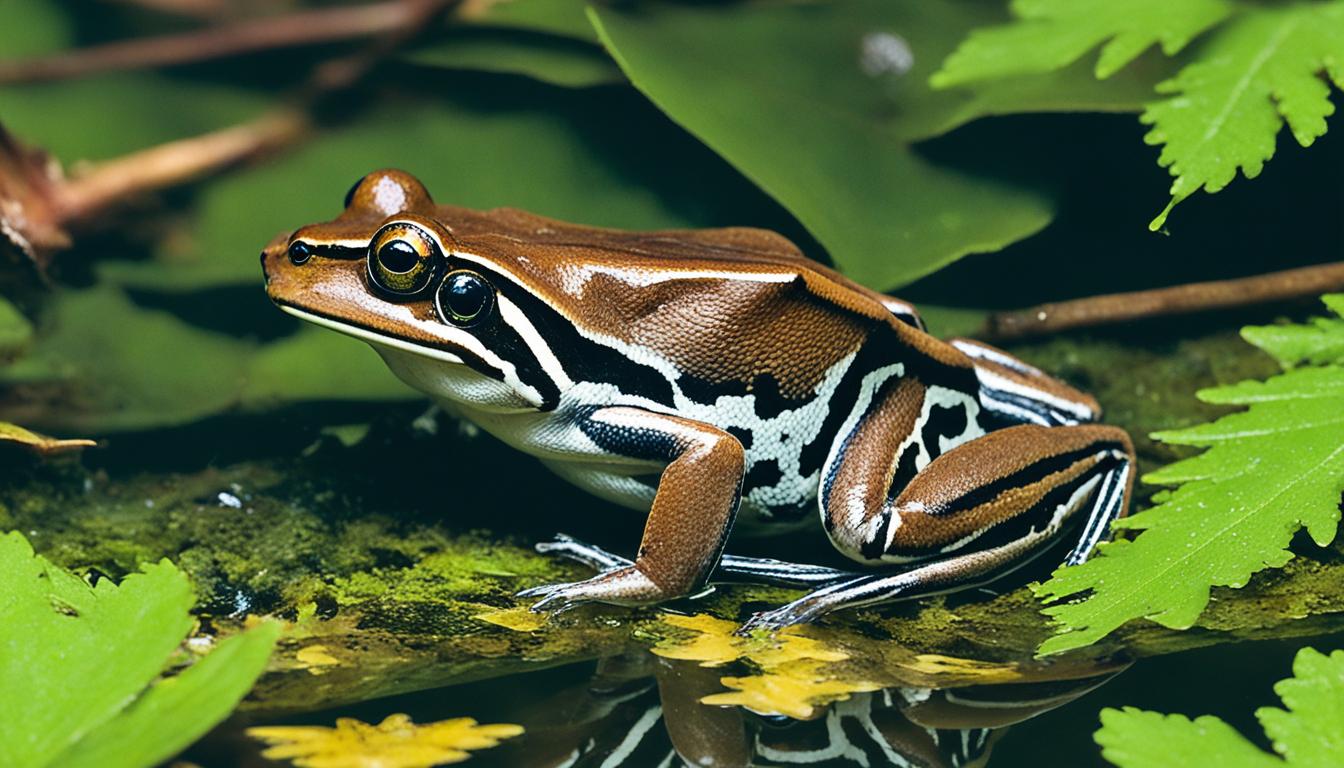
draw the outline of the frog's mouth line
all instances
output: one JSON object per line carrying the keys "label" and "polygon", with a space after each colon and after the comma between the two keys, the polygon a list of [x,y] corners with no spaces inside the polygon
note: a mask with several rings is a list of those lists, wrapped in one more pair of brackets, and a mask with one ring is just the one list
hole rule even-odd
{"label": "frog's mouth line", "polygon": [[466,364],[465,360],[460,356],[451,352],[415,344],[376,332],[360,326],[345,323],[305,311],[286,304],[277,304],[284,312],[315,325],[321,326],[375,345],[397,349],[416,355],[455,364]]}

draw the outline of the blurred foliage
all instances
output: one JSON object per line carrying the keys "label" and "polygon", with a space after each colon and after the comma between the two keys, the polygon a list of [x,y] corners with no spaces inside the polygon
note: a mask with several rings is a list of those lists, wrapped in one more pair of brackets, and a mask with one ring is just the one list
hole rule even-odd
{"label": "blurred foliage", "polygon": [[1182,715],[1164,715],[1132,708],[1102,710],[1102,727],[1094,737],[1103,748],[1103,757],[1121,768],[1163,768],[1174,765],[1216,765],[1228,768],[1272,768],[1286,766],[1332,766],[1344,763],[1344,745],[1337,727],[1344,714],[1344,650],[1327,655],[1307,647],[1298,653],[1293,664],[1294,676],[1273,686],[1286,708],[1262,707],[1255,714],[1278,756],[1268,754],[1221,719],[1205,715],[1192,720]]}
{"label": "blurred foliage", "polygon": [[1278,5],[1220,0],[1146,1],[1138,3],[1074,2],[1070,0],[1017,0],[1011,5],[1019,20],[1012,24],[974,31],[931,79],[934,87],[947,87],[1036,72],[1048,72],[1073,63],[1100,45],[1096,77],[1109,78],[1149,47],[1159,43],[1166,54],[1175,54],[1204,32],[1208,35],[1194,50],[1189,62],[1175,77],[1157,84],[1157,92],[1168,97],[1148,104],[1141,119],[1152,128],[1144,141],[1164,146],[1159,161],[1175,178],[1170,189],[1171,200],[1149,226],[1159,230],[1174,206],[1197,191],[1218,192],[1233,180],[1238,170],[1253,179],[1275,152],[1277,136],[1286,122],[1299,145],[1307,147],[1326,132],[1325,118],[1333,113],[1330,83],[1344,87],[1344,75],[1338,60],[1344,41],[1344,2],[1301,2]]}
{"label": "blurred foliage", "polygon": [[40,557],[17,531],[0,538],[0,645],[0,675],[9,691],[23,693],[0,700],[0,764],[30,767],[147,768],[169,759],[229,714],[260,674],[279,635],[279,625],[271,622],[223,641],[213,651],[173,677],[158,679],[194,624],[189,612],[194,600],[186,577],[165,560],[115,584],[106,578],[94,586]]}
{"label": "blurred foliage", "polygon": [[[1200,399],[1217,404],[1250,406],[1245,412],[1230,414],[1211,423],[1155,434],[1163,442],[1209,448],[1204,453],[1162,468],[1144,478],[1149,482],[1181,487],[1160,497],[1156,506],[1116,522],[1115,528],[1142,531],[1138,538],[1100,544],[1098,556],[1078,566],[1060,568],[1037,592],[1045,601],[1066,601],[1044,609],[1060,626],[1060,632],[1040,647],[1043,655],[1092,644],[1128,620],[1145,617],[1179,630],[1192,626],[1208,603],[1211,586],[1244,587],[1253,573],[1268,567],[1280,567],[1294,556],[1288,544],[1301,526],[1319,547],[1327,546],[1336,535],[1344,486],[1344,447],[1340,439],[1344,408],[1344,355],[1321,359],[1321,349],[1344,350],[1344,322],[1302,327],[1311,341],[1304,345],[1303,335],[1248,328],[1245,337],[1288,365],[1304,365],[1262,382],[1252,381],[1200,391]],[[1332,296],[1327,301],[1336,311],[1344,307],[1344,296]]]}

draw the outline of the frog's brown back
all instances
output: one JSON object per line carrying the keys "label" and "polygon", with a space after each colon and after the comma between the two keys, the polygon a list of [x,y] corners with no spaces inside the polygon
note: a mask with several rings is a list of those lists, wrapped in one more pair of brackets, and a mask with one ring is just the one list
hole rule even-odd
{"label": "frog's brown back", "polygon": [[438,218],[450,227],[461,251],[485,255],[533,289],[537,296],[586,332],[647,347],[710,383],[735,381],[750,385],[762,376],[773,377],[785,398],[806,398],[832,366],[858,349],[874,332],[895,333],[906,348],[944,364],[965,365],[960,352],[896,319],[877,293],[806,257],[791,241],[773,232],[752,228],[733,228],[636,232],[574,225],[514,209],[480,211],[441,205]]}

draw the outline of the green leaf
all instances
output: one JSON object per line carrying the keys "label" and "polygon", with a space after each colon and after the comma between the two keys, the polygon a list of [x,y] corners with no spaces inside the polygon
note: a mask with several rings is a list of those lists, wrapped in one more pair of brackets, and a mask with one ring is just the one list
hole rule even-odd
{"label": "green leaf", "polygon": [[1216,765],[1220,768],[1284,768],[1281,761],[1263,752],[1234,729],[1216,717],[1204,716],[1192,720],[1182,715],[1167,715],[1126,707],[1120,710],[1108,708],[1101,711],[1102,729],[1096,733],[1095,739],[1103,748],[1103,757],[1121,768],[1170,768],[1174,766]]}
{"label": "green leaf", "polygon": [[268,621],[252,629],[224,640],[210,653],[177,676],[160,680],[129,708],[113,720],[92,732],[60,757],[56,763],[64,768],[137,768],[158,765],[187,747],[228,716],[247,693],[264,669],[282,629],[280,622]]}
{"label": "green leaf", "polygon": [[1327,768],[1344,763],[1344,739],[1338,726],[1344,719],[1344,652],[1336,651],[1327,656],[1309,647],[1298,652],[1294,662],[1294,677],[1279,682],[1274,688],[1289,709],[1261,708],[1255,714],[1284,761],[1264,752],[1222,720],[1208,715],[1192,720],[1180,715],[1164,715],[1128,707],[1122,710],[1106,709],[1101,712],[1102,727],[1094,736],[1103,749],[1103,757],[1121,768],[1164,768],[1168,766],[1209,765],[1224,768],[1273,768],[1287,765],[1303,768]]}
{"label": "green leaf", "polygon": [[157,676],[192,626],[189,610],[193,601],[187,578],[166,561],[127,577],[119,586],[102,579],[95,588],[37,556],[22,535],[12,533],[0,538],[0,633],[0,675],[8,695],[0,698],[0,765],[44,767],[68,747],[109,721]]}
{"label": "green leaf", "polygon": [[[1282,364],[1287,366],[1302,362],[1318,365],[1344,362],[1344,320],[1336,318],[1318,318],[1306,325],[1281,325],[1245,328],[1242,336],[1273,356]],[[1325,297],[1324,302],[1337,314],[1344,315],[1344,293]]]}
{"label": "green leaf", "polygon": [[77,431],[93,434],[176,425],[233,409],[258,410],[296,401],[318,400],[347,402],[412,398],[417,395],[398,381],[365,344],[312,327],[264,346],[193,326],[168,312],[138,306],[111,285],[57,296],[46,333],[30,355],[0,371],[0,387],[10,386],[3,400],[8,414],[28,424],[56,431]]}
{"label": "green leaf", "polygon": [[1344,763],[1344,736],[1338,725],[1344,722],[1344,651],[1336,651],[1327,656],[1310,647],[1299,652],[1294,661],[1294,677],[1279,682],[1273,687],[1288,709],[1265,707],[1257,710],[1256,716],[1273,743],[1273,748],[1295,766],[1328,768]]}
{"label": "green leaf", "polygon": [[[1044,642],[1038,653],[1045,655],[1091,644],[1129,620],[1145,617],[1171,628],[1189,628],[1206,606],[1212,586],[1241,587],[1256,571],[1284,565],[1293,555],[1287,547],[1295,532],[1304,525],[1316,544],[1327,545],[1336,534],[1344,475],[1344,367],[1337,357],[1329,366],[1296,368],[1263,382],[1249,382],[1202,391],[1200,397],[1210,402],[1250,406],[1246,411],[1225,416],[1212,423],[1153,435],[1170,444],[1208,447],[1206,452],[1148,475],[1147,482],[1181,485],[1154,507],[1117,523],[1117,527],[1143,530],[1135,540],[1102,544],[1098,556],[1078,566],[1061,568],[1036,592],[1044,601],[1075,600],[1045,607],[1062,632]],[[1315,327],[1338,342],[1344,338],[1344,324],[1337,320]],[[1312,360],[1290,356],[1280,358],[1289,365],[1308,363]],[[1299,346],[1300,354],[1311,354],[1319,345]],[[1245,335],[1253,341],[1260,329],[1249,329]]]}
{"label": "green leaf", "polygon": [[1224,25],[1199,50],[1199,59],[1182,70],[1177,77],[1158,85],[1159,92],[1173,96],[1148,106],[1141,121],[1153,126],[1144,141],[1164,145],[1159,161],[1176,177],[1170,189],[1171,201],[1150,226],[1160,229],[1172,207],[1200,189],[1215,193],[1231,182],[1239,168],[1247,178],[1254,178],[1274,153],[1276,138],[1285,121],[1299,145],[1308,146],[1327,131],[1325,118],[1333,112],[1329,82],[1344,86],[1340,58],[1344,50],[1344,2],[1292,4],[1249,8]]}
{"label": "green leaf", "polygon": [[[1036,191],[938,166],[910,149],[911,140],[949,122],[967,97],[939,98],[926,90],[922,72],[941,55],[938,32],[959,21],[957,5],[941,3],[907,4],[872,0],[842,5],[820,4],[739,8],[665,8],[633,14],[590,11],[600,36],[630,80],[669,116],[707,144],[790,210],[826,248],[836,263],[856,279],[883,288],[906,283],[968,253],[993,250],[1038,231],[1052,218],[1053,204]],[[865,33],[897,30],[915,54],[914,68],[892,85],[882,78],[864,77],[856,65]]]}
{"label": "green leaf", "polygon": [[1095,69],[1096,78],[1109,78],[1151,46],[1159,45],[1168,56],[1177,53],[1195,37],[1224,19],[1232,12],[1232,5],[1224,0],[1186,0],[1174,3],[1167,0],[1130,0],[1124,3],[1110,3],[1099,0],[1013,0],[1011,7],[1017,20],[1011,24],[975,30],[947,59],[931,79],[932,86],[941,88],[1016,75],[1043,73],[1061,69],[1101,45]]}
{"label": "green leaf", "polygon": [[588,43],[565,38],[537,35],[523,36],[516,34],[486,32],[475,34],[458,35],[415,50],[406,55],[407,59],[418,64],[438,68],[520,74],[548,83],[565,87],[586,87],[621,82],[625,79],[613,62],[597,47]]}

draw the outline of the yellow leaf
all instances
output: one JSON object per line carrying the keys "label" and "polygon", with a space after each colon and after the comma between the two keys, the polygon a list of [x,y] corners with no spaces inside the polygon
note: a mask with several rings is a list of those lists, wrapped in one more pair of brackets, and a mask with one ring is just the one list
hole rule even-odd
{"label": "yellow leaf", "polygon": [[341,661],[330,654],[324,645],[317,644],[304,647],[295,653],[295,657],[301,668],[306,669],[312,674],[317,675],[326,671],[322,667],[341,665]]}
{"label": "yellow leaf", "polygon": [[96,446],[96,442],[88,439],[59,439],[36,433],[13,424],[6,422],[0,422],[0,443],[8,443],[18,445],[43,455],[49,455]]}
{"label": "yellow leaf", "polygon": [[809,628],[800,626],[791,627],[766,637],[742,637],[733,634],[739,626],[735,623],[706,615],[686,616],[667,614],[660,618],[665,623],[678,628],[695,630],[698,634],[686,640],[668,640],[657,645],[651,652],[667,658],[696,661],[707,667],[723,665],[739,659],[746,659],[763,668],[769,668],[804,659],[832,662],[847,659],[849,654],[829,648],[822,640],[808,636]]}
{"label": "yellow leaf", "polygon": [[525,632],[531,632],[541,628],[546,622],[546,615],[534,612],[525,606],[507,609],[490,611],[476,615],[475,619],[516,631]]}
{"label": "yellow leaf", "polygon": [[300,768],[424,768],[463,761],[469,757],[469,750],[478,750],[497,746],[501,740],[519,735],[524,731],[521,726],[509,724],[480,725],[472,718],[460,718],[419,725],[414,724],[406,714],[393,714],[376,726],[351,718],[338,718],[335,728],[316,726],[278,726],[249,728],[247,734],[271,745],[263,753],[264,757],[274,760],[288,760]]}
{"label": "yellow leaf", "polygon": [[766,674],[744,677],[723,677],[720,682],[735,691],[709,695],[701,699],[702,703],[714,705],[737,705],[763,715],[782,715],[797,719],[811,719],[819,708],[848,698],[853,693],[879,690],[882,686],[873,682],[828,678],[821,662],[804,661],[775,669]]}

